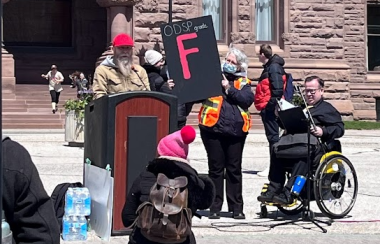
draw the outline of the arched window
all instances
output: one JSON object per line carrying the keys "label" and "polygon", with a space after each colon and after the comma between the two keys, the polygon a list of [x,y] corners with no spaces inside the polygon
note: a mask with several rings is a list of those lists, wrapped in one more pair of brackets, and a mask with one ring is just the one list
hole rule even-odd
{"label": "arched window", "polygon": [[72,0],[13,0],[3,5],[3,13],[4,29],[3,34],[4,44],[7,46],[35,46],[58,47],[72,47]]}

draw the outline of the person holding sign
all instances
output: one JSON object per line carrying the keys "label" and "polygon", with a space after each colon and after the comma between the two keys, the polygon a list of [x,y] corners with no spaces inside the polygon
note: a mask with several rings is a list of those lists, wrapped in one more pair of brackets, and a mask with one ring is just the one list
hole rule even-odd
{"label": "person holding sign", "polygon": [[133,64],[133,49],[134,43],[132,38],[128,34],[121,33],[115,37],[112,44],[113,56],[107,56],[105,60],[95,69],[93,84],[94,100],[106,95],[130,91],[139,91],[150,90],[148,78],[146,71],[141,66]]}
{"label": "person holding sign", "polygon": [[222,64],[223,76],[221,83],[223,94],[222,96],[208,98],[203,103],[198,116],[199,120],[199,126],[202,140],[206,149],[208,158],[209,175],[216,187],[216,195],[215,200],[210,208],[210,212],[209,219],[219,219],[224,199],[224,174],[226,174],[226,191],[228,207],[228,211],[233,213],[233,218],[238,219],[246,219],[243,210],[242,183],[242,174],[241,169],[243,148],[245,143],[246,137],[251,126],[251,119],[248,109],[253,103],[254,99],[254,95],[251,89],[251,81],[247,78],[248,60],[247,56],[241,51],[235,48],[230,48],[225,60]]}

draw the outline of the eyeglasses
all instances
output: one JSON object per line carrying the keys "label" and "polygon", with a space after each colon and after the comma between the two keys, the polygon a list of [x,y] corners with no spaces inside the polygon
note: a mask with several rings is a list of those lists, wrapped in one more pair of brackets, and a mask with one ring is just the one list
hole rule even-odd
{"label": "eyeglasses", "polygon": [[309,93],[313,95],[319,90],[321,90],[321,88],[317,88],[319,89],[306,89],[305,88],[304,93],[307,94]]}

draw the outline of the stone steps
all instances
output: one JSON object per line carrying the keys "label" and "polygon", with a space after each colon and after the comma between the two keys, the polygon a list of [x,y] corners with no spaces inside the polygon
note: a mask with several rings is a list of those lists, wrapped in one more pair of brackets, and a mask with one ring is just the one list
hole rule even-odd
{"label": "stone steps", "polygon": [[50,95],[46,85],[16,85],[16,89],[15,94],[11,94],[3,93],[2,108],[2,129],[60,129],[64,128],[64,123],[65,117],[63,109],[63,104],[67,99],[76,99],[76,89],[72,89],[68,85],[64,85],[64,90],[61,94],[58,109],[59,111],[54,114],[52,112]]}
{"label": "stone steps", "polygon": [[[3,93],[2,108],[2,129],[60,129],[64,128],[65,113],[63,107],[64,102],[69,99],[76,99],[76,89],[72,89],[68,84],[63,86],[64,90],[61,94],[57,112],[54,115],[52,112],[50,96],[46,85],[20,85],[16,85],[16,90],[15,94]],[[194,104],[191,112],[188,117],[187,124],[197,127],[198,123],[198,112],[202,104]],[[262,129],[263,127],[260,116],[253,106],[249,109],[252,115],[252,129]]]}

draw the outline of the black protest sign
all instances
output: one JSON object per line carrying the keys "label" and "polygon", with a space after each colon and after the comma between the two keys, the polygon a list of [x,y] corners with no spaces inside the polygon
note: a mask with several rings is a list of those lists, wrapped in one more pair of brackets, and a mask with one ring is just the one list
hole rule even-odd
{"label": "black protest sign", "polygon": [[199,18],[189,19],[184,21],[165,24],[161,26],[161,33],[163,40],[170,78],[174,80],[175,84],[172,92],[178,96],[179,103],[193,102],[222,94],[221,82],[222,78],[221,73],[221,68],[213,24],[211,16],[205,16]]}

